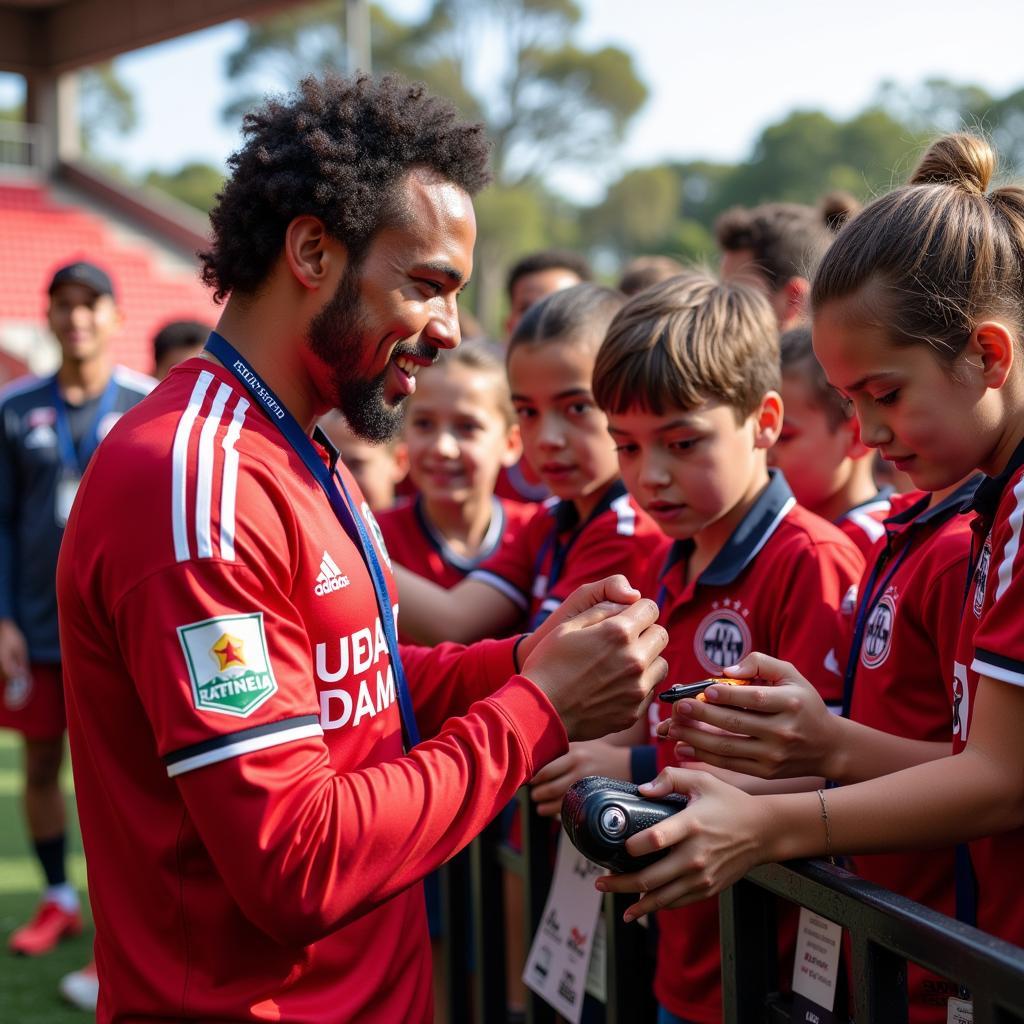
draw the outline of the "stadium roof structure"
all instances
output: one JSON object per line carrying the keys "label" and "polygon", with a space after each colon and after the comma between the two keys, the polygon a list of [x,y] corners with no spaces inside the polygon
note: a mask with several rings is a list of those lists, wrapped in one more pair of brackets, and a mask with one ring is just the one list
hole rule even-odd
{"label": "stadium roof structure", "polygon": [[238,18],[258,18],[296,4],[287,0],[0,0],[0,71],[17,73],[27,77],[56,75],[110,59],[120,54]]}

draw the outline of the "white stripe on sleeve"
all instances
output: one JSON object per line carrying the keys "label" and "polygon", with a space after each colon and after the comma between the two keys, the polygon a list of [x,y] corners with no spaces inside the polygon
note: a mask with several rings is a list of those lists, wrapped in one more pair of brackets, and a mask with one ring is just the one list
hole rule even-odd
{"label": "white stripe on sleeve", "polygon": [[993,600],[998,602],[1010,585],[1012,580],[1015,561],[1019,552],[1021,531],[1024,520],[1024,475],[1013,489],[1015,504],[1008,520],[1011,535],[1005,546],[1003,556],[998,569],[998,585]]}
{"label": "white stripe on sleeve", "polygon": [[190,556],[188,535],[187,498],[187,466],[189,443],[193,427],[214,375],[208,371],[202,371],[197,378],[188,405],[182,414],[176,430],[172,452],[172,531],[176,561],[187,561]]}
{"label": "white stripe on sleeve", "polygon": [[213,556],[211,511],[214,468],[214,438],[218,430],[227,400],[232,391],[228,384],[221,382],[200,432],[196,481],[195,525],[197,557],[208,558]]}
{"label": "white stripe on sleeve", "polygon": [[168,777],[173,777],[254,751],[266,749],[288,742],[304,738],[324,735],[320,724],[309,724],[246,739],[219,747],[176,762],[167,766]]}
{"label": "white stripe on sleeve", "polygon": [[235,446],[241,432],[245,415],[250,403],[243,397],[239,397],[234,409],[232,420],[221,444],[225,454],[222,481],[220,519],[220,552],[223,559],[231,561],[235,559],[235,513],[239,457]]}

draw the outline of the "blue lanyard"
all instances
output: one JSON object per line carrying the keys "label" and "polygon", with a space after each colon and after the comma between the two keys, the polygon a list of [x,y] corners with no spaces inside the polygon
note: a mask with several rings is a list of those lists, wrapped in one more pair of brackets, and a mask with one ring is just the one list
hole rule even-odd
{"label": "blue lanyard", "polygon": [[372,582],[394,677],[406,751],[420,743],[412,702],[400,656],[390,597],[383,571],[361,516],[355,509],[341,474],[329,471],[304,430],[277,398],[273,391],[248,365],[230,343],[216,332],[212,332],[205,346],[250,392],[302,461],[326,495],[339,522],[352,540],[360,549]]}
{"label": "blue lanyard", "polygon": [[84,433],[77,448],[75,444],[71,432],[66,403],[59,389],[56,374],[50,380],[50,388],[55,411],[55,426],[60,460],[65,469],[73,471],[80,477],[100,442],[98,430],[102,421],[113,409],[118,391],[118,387],[112,376],[98,402],[95,415],[89,427]]}

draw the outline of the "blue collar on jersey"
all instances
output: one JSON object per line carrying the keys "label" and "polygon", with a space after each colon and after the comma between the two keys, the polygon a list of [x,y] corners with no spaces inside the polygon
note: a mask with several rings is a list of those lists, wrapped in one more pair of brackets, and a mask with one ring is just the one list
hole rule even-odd
{"label": "blue collar on jersey", "polygon": [[983,478],[974,495],[972,500],[964,505],[963,512],[978,511],[984,518],[990,518],[994,515],[1004,490],[1011,479],[1024,465],[1024,440],[1014,451],[1006,468],[997,476]]}
{"label": "blue collar on jersey", "polygon": [[466,575],[487,560],[500,546],[504,535],[506,524],[504,508],[499,498],[492,496],[490,523],[476,555],[470,558],[465,557],[452,550],[446,539],[427,517],[422,494],[418,494],[414,500],[413,511],[416,520],[427,541],[439,555],[444,563]]}
{"label": "blue collar on jersey", "polygon": [[[761,550],[796,503],[795,499],[783,474],[778,469],[769,469],[769,484],[761,492],[727,541],[698,579],[698,584],[716,586],[728,585],[733,582]],[[689,558],[695,546],[692,539],[675,542],[670,549],[660,576],[662,581],[675,565]],[[663,601],[665,588],[663,584],[659,592],[659,605]]]}
{"label": "blue collar on jersey", "polygon": [[[534,579],[546,576],[546,597],[561,577],[569,553],[588,525],[611,508],[614,502],[628,493],[623,481],[617,478],[608,486],[595,507],[584,521],[580,522],[579,512],[572,500],[560,500],[551,507],[550,514],[554,521],[554,527],[546,537],[534,561],[533,573]],[[529,622],[530,631],[538,629],[552,611],[545,608],[546,601],[542,600],[540,606]],[[542,574],[541,570],[548,551],[552,552],[551,562],[546,574]]]}
{"label": "blue collar on jersey", "polygon": [[904,510],[885,519],[884,524],[888,530],[890,523],[898,528],[907,527],[915,528],[962,513],[985,478],[979,473],[972,476],[953,492],[932,508],[928,507],[929,495],[925,494],[922,498]]}
{"label": "blue collar on jersey", "polygon": [[372,582],[394,677],[405,746],[407,751],[420,742],[412,702],[402,666],[389,593],[383,571],[360,513],[354,506],[341,474],[337,472],[333,458],[331,468],[325,465],[309,437],[292,415],[279,401],[273,391],[246,362],[229,342],[217,333],[211,332],[205,348],[224,365],[256,399],[258,404],[306,466],[327,497],[337,519],[361,553]]}
{"label": "blue collar on jersey", "polygon": [[895,488],[890,485],[884,485],[878,492],[859,504],[851,507],[844,512],[837,522],[840,522],[847,518],[850,514],[858,512],[882,502],[890,501],[895,493]]}
{"label": "blue collar on jersey", "polygon": [[580,524],[579,512],[574,502],[570,500],[560,500],[551,507],[551,514],[555,521],[555,532],[560,535],[568,532],[579,526],[580,529],[608,510],[614,501],[627,494],[626,486],[620,478],[616,478],[606,489],[595,507],[584,522]]}

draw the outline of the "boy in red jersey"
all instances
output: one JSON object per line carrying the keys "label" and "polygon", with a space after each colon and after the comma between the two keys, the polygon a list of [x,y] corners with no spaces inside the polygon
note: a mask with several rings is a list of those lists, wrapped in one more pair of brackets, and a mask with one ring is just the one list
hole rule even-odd
{"label": "boy in red jersey", "polygon": [[[632,495],[674,543],[648,594],[658,594],[662,623],[669,632],[669,682],[680,683],[717,675],[756,647],[801,655],[822,695],[838,705],[843,689],[836,656],[846,624],[842,605],[863,571],[863,556],[837,528],[798,506],[782,475],[768,469],[766,455],[781,429],[777,328],[767,299],[743,283],[721,284],[702,274],[689,274],[658,285],[632,299],[612,322],[594,367],[594,395],[607,414],[624,479]],[[659,915],[659,945],[655,989],[665,1020],[710,1024],[722,1020],[717,902],[708,901]],[[633,753],[631,773],[637,782],[650,779],[658,767],[677,763],[673,742],[659,741],[656,746]],[[671,707],[661,704],[657,711],[666,718]]]}
{"label": "boy in red jersey", "polygon": [[782,374],[781,393],[784,404],[784,418],[780,437],[769,453],[769,463],[782,470],[799,504],[837,525],[858,547],[866,559],[884,535],[882,523],[890,511],[891,486],[879,489],[874,480],[872,451],[861,442],[857,423],[850,409],[828,382],[813,352],[810,327],[799,327],[785,332],[780,340]]}
{"label": "boy in red jersey", "polygon": [[[360,435],[383,441],[396,430],[417,369],[459,342],[456,295],[471,273],[475,226],[470,195],[486,181],[486,145],[479,127],[460,123],[452,106],[394,78],[304,79],[297,95],[247,115],[245,143],[214,211],[212,249],[202,255],[206,278],[228,302],[203,357],[181,365],[110,433],[85,474],[62,547],[58,580],[70,739],[96,921],[101,1021],[186,1019],[386,1022],[430,1019],[430,967],[421,878],[467,843],[541,763],[565,749],[566,733],[585,736],[629,723],[664,670],[655,657],[664,639],[651,604],[630,593],[623,580],[607,581],[572,599],[552,627],[518,643],[523,674],[516,673],[514,641],[399,652],[394,636],[396,592],[373,515],[322,432],[308,433],[327,408],[339,407]],[[615,606],[585,607],[610,596]]]}
{"label": "boy in red jersey", "polygon": [[665,539],[624,488],[604,417],[590,393],[593,361],[608,324],[624,300],[619,294],[596,285],[582,284],[552,294],[532,308],[521,321],[508,349],[509,380],[526,456],[555,497],[536,510],[526,528],[457,586],[447,591],[411,574],[399,573],[404,626],[419,642],[434,643],[447,639],[463,642],[502,634],[524,619],[534,629],[579,585],[615,572],[631,579],[648,571],[649,563],[659,561]]}
{"label": "boy in red jersey", "polygon": [[403,435],[409,462],[409,472],[418,494],[377,516],[392,561],[447,588],[453,587],[505,545],[513,542],[534,513],[528,504],[495,497],[495,484],[501,468],[515,462],[522,452],[520,433],[511,404],[504,363],[486,343],[470,342],[442,355],[434,366],[419,373],[416,392],[409,400]]}

